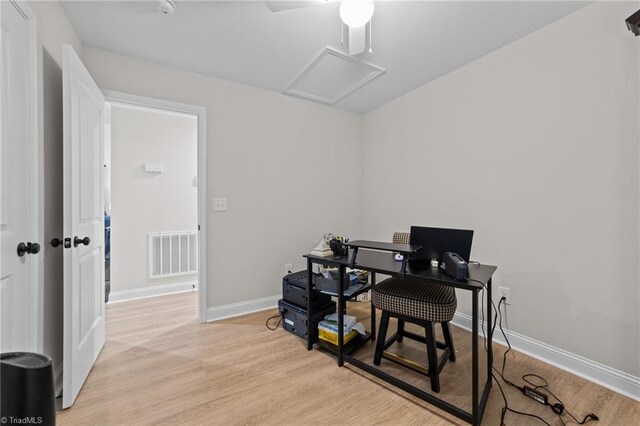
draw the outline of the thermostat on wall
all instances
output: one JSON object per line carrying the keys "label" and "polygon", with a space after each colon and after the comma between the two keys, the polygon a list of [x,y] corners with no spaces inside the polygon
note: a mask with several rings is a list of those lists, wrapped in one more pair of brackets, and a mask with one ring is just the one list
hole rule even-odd
{"label": "thermostat on wall", "polygon": [[144,167],[145,172],[156,173],[162,173],[163,171],[163,164],[151,163],[146,163],[145,162]]}

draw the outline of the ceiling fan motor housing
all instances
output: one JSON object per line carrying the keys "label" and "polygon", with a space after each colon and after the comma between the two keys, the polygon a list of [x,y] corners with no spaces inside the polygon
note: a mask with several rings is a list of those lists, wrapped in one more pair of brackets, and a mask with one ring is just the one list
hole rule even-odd
{"label": "ceiling fan motor housing", "polygon": [[158,10],[162,12],[162,13],[166,15],[171,14],[175,11],[176,7],[176,3],[175,0],[158,0]]}

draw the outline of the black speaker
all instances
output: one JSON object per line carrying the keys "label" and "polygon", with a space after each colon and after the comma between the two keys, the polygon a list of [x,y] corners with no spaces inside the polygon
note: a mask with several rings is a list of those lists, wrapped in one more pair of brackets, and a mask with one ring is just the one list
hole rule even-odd
{"label": "black speaker", "polygon": [[55,397],[52,362],[50,358],[44,355],[33,353],[17,352],[0,354],[0,416],[4,424],[25,424],[56,425],[56,416]]}

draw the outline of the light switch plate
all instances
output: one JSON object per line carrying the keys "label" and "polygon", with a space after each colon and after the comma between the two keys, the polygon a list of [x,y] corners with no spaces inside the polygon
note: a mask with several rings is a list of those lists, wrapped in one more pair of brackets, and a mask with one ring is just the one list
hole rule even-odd
{"label": "light switch plate", "polygon": [[145,172],[154,173],[162,173],[163,171],[163,164],[151,163],[146,163],[145,162],[144,167]]}
{"label": "light switch plate", "polygon": [[214,198],[213,201],[213,210],[216,211],[227,211],[227,198]]}

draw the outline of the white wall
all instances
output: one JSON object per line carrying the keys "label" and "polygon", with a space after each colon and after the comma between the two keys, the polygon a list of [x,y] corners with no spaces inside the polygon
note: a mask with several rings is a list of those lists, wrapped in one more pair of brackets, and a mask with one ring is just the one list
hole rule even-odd
{"label": "white wall", "polygon": [[[637,9],[636,3],[598,3],[589,6],[371,112],[364,116],[364,233],[369,238],[390,239],[394,230],[407,230],[411,224],[475,229],[472,259],[499,266],[493,285],[511,287],[512,305],[507,308],[509,329],[636,376],[640,376],[639,251],[638,145],[640,112],[638,102],[638,40],[627,31],[623,20]],[[461,311],[470,313],[469,296],[459,298]]]}
{"label": "white wall", "polygon": [[38,29],[38,81],[40,168],[42,172],[40,181],[41,193],[41,208],[42,252],[44,265],[43,278],[44,303],[43,322],[43,352],[52,358],[56,375],[57,387],[61,387],[62,347],[63,272],[62,248],[53,249],[48,243],[53,237],[62,237],[63,226],[62,193],[62,137],[62,43],[71,44],[78,54],[82,55],[82,44],[68,21],[64,12],[57,2],[28,2],[37,17]]}
{"label": "white wall", "polygon": [[[192,274],[160,279],[149,279],[149,261],[148,234],[152,232],[179,231],[197,231],[197,188],[194,181],[197,171],[197,117],[148,109],[125,107],[114,104],[111,109],[111,157],[112,195],[111,250],[111,292],[117,292],[154,286],[167,286],[171,284],[187,282],[197,282],[197,274]],[[144,172],[144,163],[163,164],[163,173]]]}
{"label": "white wall", "polygon": [[[281,281],[285,263],[292,263],[295,269],[303,269],[306,265],[301,256],[315,246],[323,233],[330,232],[355,235],[360,233],[362,174],[361,115],[254,88],[85,46],[83,61],[100,88],[207,107],[207,266],[208,306],[212,307],[273,296],[281,295]],[[229,211],[214,212],[212,206],[213,197],[227,197]]]}

